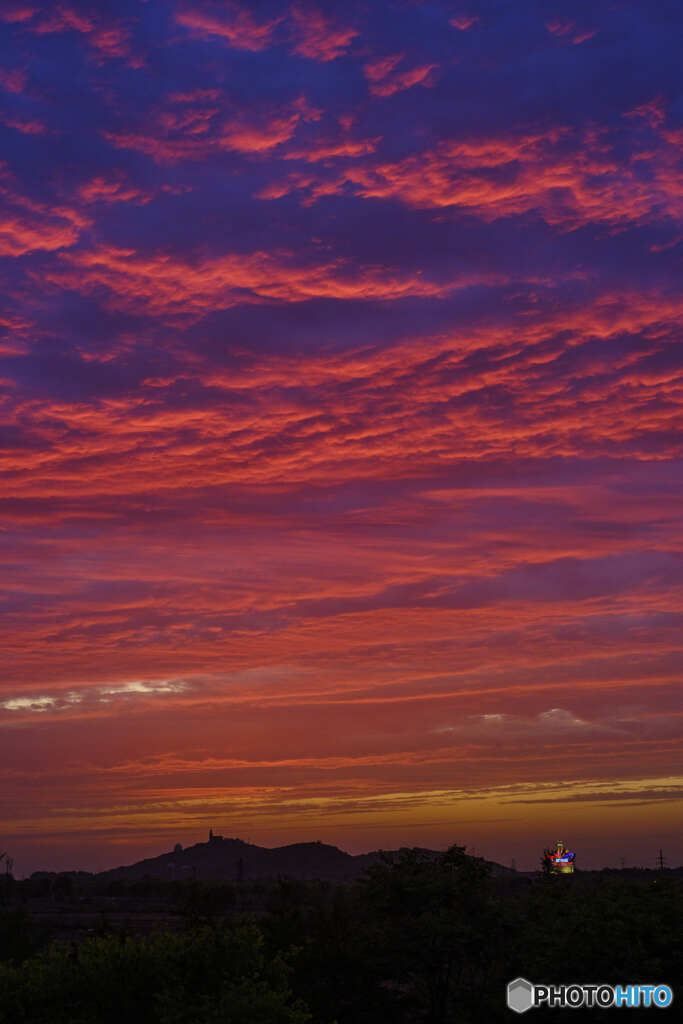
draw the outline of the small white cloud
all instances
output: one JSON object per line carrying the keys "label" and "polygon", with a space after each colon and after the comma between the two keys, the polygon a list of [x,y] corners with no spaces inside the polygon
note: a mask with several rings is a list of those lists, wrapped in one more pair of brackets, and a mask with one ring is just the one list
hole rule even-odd
{"label": "small white cloud", "polygon": [[103,695],[151,694],[160,693],[175,693],[180,692],[186,688],[186,683],[182,681],[167,680],[155,682],[134,681],[107,687],[99,687],[98,692]]}
{"label": "small white cloud", "polygon": [[189,685],[183,680],[162,680],[153,682],[135,681],[104,687],[86,688],[82,690],[71,690],[51,696],[42,696],[28,697],[22,696],[10,697],[0,700],[0,709],[8,711],[19,711],[40,713],[63,710],[71,706],[94,700],[98,703],[110,703],[113,698],[138,695],[151,695],[183,692]]}
{"label": "small white cloud", "polygon": [[588,723],[577,717],[571,712],[565,709],[559,708],[553,708],[538,715],[538,721],[546,725],[555,725],[565,727],[584,726]]}
{"label": "small white cloud", "polygon": [[0,707],[10,711],[18,711],[27,710],[37,712],[43,712],[55,707],[56,702],[52,697],[17,697],[0,701]]}
{"label": "small white cloud", "polygon": [[469,716],[459,724],[439,726],[434,732],[466,737],[477,735],[482,739],[491,739],[503,736],[511,741],[528,737],[538,736],[540,731],[560,733],[582,729],[599,729],[603,731],[610,728],[606,723],[596,723],[583,720],[567,709],[555,707],[539,713],[532,717],[522,717],[504,713],[485,713]]}

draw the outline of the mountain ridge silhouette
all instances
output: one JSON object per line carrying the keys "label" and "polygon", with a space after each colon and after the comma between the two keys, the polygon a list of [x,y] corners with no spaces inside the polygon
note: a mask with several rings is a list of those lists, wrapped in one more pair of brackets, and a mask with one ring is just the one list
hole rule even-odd
{"label": "mountain ridge silhouette", "polygon": [[[271,848],[258,846],[237,838],[215,836],[210,840],[168,852],[127,865],[123,865],[97,873],[96,877],[106,880],[140,880],[146,877],[161,879],[199,878],[205,880],[240,881],[283,877],[304,880],[349,881],[360,876],[368,867],[387,858],[395,860],[406,847],[388,851],[378,850],[356,855],[350,854],[335,846],[317,841],[297,843]],[[514,874],[513,870],[489,860],[493,874]],[[418,848],[426,856],[437,860],[444,852]]]}

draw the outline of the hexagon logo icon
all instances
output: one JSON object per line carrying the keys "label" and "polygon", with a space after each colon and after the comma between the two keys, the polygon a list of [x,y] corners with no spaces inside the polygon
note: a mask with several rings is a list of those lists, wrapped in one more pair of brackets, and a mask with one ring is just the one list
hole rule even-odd
{"label": "hexagon logo icon", "polygon": [[533,990],[533,985],[525,978],[518,977],[509,983],[507,987],[507,1007],[519,1014],[526,1012],[534,1005]]}

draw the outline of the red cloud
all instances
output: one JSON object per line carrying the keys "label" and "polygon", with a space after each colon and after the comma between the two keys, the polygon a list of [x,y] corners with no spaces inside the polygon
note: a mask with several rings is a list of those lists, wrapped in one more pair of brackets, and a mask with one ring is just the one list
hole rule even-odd
{"label": "red cloud", "polygon": [[589,30],[580,31],[572,37],[572,41],[576,46],[594,37],[597,33],[597,29]]}
{"label": "red cloud", "polygon": [[194,103],[208,101],[215,101],[219,99],[221,95],[219,91],[215,89],[205,89],[199,88],[186,92],[169,94],[168,100],[173,103]]}
{"label": "red cloud", "polygon": [[19,93],[23,91],[26,85],[27,79],[27,73],[22,69],[0,69],[0,86],[12,93]]}
{"label": "red cloud", "polygon": [[0,194],[3,198],[4,211],[0,218],[0,256],[17,257],[31,252],[42,251],[51,252],[72,246],[78,241],[82,230],[90,224],[90,220],[74,208],[60,205],[47,205],[31,199],[21,192],[12,178],[0,165]]}
{"label": "red cloud", "polygon": [[133,66],[141,66],[141,60],[133,55],[131,51],[128,31],[122,24],[104,19],[100,16],[92,16],[81,12],[67,3],[57,3],[34,9],[27,8],[21,11],[21,18],[15,13],[10,17],[3,15],[4,20],[17,22],[21,24],[29,31],[42,35],[73,30],[83,35],[87,42],[98,55],[104,58],[120,57],[125,59]]}
{"label": "red cloud", "polygon": [[[221,38],[234,48],[252,51],[260,51],[274,44],[276,31],[285,20],[284,15],[262,22],[257,22],[247,8],[234,3],[229,2],[220,7],[206,4],[197,9],[184,9],[175,14],[175,20],[184,27],[203,38]],[[322,62],[328,62],[344,54],[350,43],[359,33],[354,29],[341,26],[328,19],[319,8],[297,2],[292,5],[289,11],[290,37],[293,43],[292,52]]]}
{"label": "red cloud", "polygon": [[16,5],[8,4],[4,10],[0,14],[0,18],[7,23],[14,24],[29,21],[36,13],[38,9],[24,5]]}
{"label": "red cloud", "polygon": [[375,58],[364,65],[364,70],[366,78],[374,83],[384,78],[402,61],[404,54],[401,53],[384,57]]}
{"label": "red cloud", "polygon": [[40,13],[45,16],[31,29],[39,34],[45,34],[73,29],[84,34],[89,34],[95,30],[95,19],[82,14],[67,4],[57,4],[49,10],[42,9]]}
{"label": "red cloud", "polygon": [[292,26],[292,34],[295,41],[292,52],[320,62],[329,62],[345,54],[349,45],[359,34],[354,28],[340,26],[327,19],[317,7],[296,3],[289,9]]}
{"label": "red cloud", "polygon": [[549,32],[555,35],[562,36],[569,34],[575,28],[575,22],[567,18],[559,18],[546,22],[546,27]]}
{"label": "red cloud", "polygon": [[30,119],[18,117],[12,118],[2,117],[0,114],[0,119],[5,125],[18,131],[24,134],[32,135],[45,133],[47,129],[44,123],[36,119]]}
{"label": "red cloud", "polygon": [[450,20],[450,24],[462,31],[466,31],[467,30],[479,21],[479,16],[467,14],[454,15]]}
{"label": "red cloud", "polygon": [[171,163],[182,160],[191,159],[200,159],[208,153],[207,146],[202,142],[192,138],[168,139],[151,135],[144,132],[103,132],[104,137],[116,147],[122,149],[131,149],[144,153],[160,163]]}
{"label": "red cloud", "polygon": [[656,97],[638,106],[622,115],[626,118],[642,118],[649,123],[650,127],[655,130],[659,129],[664,123],[666,119],[666,105],[662,97]]}
{"label": "red cloud", "polygon": [[293,137],[300,123],[318,121],[322,115],[302,97],[279,111],[262,113],[257,112],[225,118],[222,103],[211,102],[214,94],[209,97],[203,90],[198,102],[195,94],[173,94],[169,99],[180,105],[157,113],[151,125],[144,130],[112,132],[105,133],[105,137],[118,148],[134,149],[145,153],[159,162],[174,162],[187,159],[201,159],[211,152],[221,149],[244,153],[267,153]]}
{"label": "red cloud", "polygon": [[[380,136],[374,139],[363,139],[359,140],[343,139],[336,141],[319,141],[312,143],[308,147],[304,147],[294,150],[288,150],[283,154],[285,159],[300,159],[310,162],[315,162],[346,158],[350,159],[367,155],[374,152],[380,140]],[[274,187],[277,192],[277,186]]]}
{"label": "red cloud", "polygon": [[435,64],[424,65],[406,71],[394,73],[396,67],[403,60],[404,54],[397,54],[371,60],[364,65],[365,76],[370,82],[370,90],[371,94],[384,97],[389,96],[418,84],[425,86],[431,85],[430,74],[439,65]]}
{"label": "red cloud", "polygon": [[432,85],[431,72],[439,66],[435,64],[429,64],[389,76],[380,82],[375,82],[370,85],[370,91],[372,95],[387,97],[416,85],[428,86]]}
{"label": "red cloud", "polygon": [[39,250],[52,251],[74,245],[79,238],[80,230],[72,221],[55,213],[51,216],[47,214],[43,217],[3,215],[0,219],[0,255],[5,256],[16,257]]}
{"label": "red cloud", "polygon": [[214,6],[183,10],[175,14],[175,19],[178,23],[205,38],[215,36],[226,40],[233,48],[251,51],[260,51],[271,45],[276,28],[283,19],[280,17],[261,23],[255,21],[247,8],[228,2],[218,8]]}
{"label": "red cloud", "polygon": [[132,201],[138,204],[144,204],[152,200],[152,195],[142,191],[116,178],[96,177],[81,186],[79,190],[80,197],[87,203],[100,202],[111,203]]}
{"label": "red cloud", "polygon": [[308,108],[306,104],[296,104],[290,113],[270,115],[260,121],[255,121],[245,118],[238,118],[225,124],[217,143],[221,148],[250,153],[266,152],[292,138],[301,120],[317,120],[320,116],[319,112]]}
{"label": "red cloud", "polygon": [[[311,200],[351,188],[357,196],[391,199],[422,208],[460,208],[488,221],[534,211],[549,223],[570,229],[595,221],[616,225],[669,215],[676,217],[683,208],[675,136],[661,128],[657,147],[635,153],[630,163],[616,159],[600,131],[587,131],[582,138],[565,129],[560,128],[541,133],[464,141],[444,141],[432,150],[394,162],[358,162],[341,173],[321,178],[295,175],[260,194],[263,198],[302,189]],[[650,180],[643,178],[637,166],[645,160],[650,164]],[[491,171],[507,171],[502,175]]]}
{"label": "red cloud", "polygon": [[[466,459],[573,458],[589,449],[594,455],[651,459],[649,437],[661,435],[656,457],[674,456],[680,449],[674,418],[680,405],[681,370],[640,370],[640,357],[665,350],[675,339],[683,310],[680,297],[656,293],[602,294],[590,302],[524,315],[512,322],[483,324],[444,336],[414,337],[388,349],[367,345],[350,352],[271,356],[226,371],[198,361],[188,361],[186,373],[213,393],[224,390],[226,402],[204,410],[202,392],[190,406],[165,406],[161,394],[175,379],[148,381],[149,390],[112,402],[28,407],[17,412],[22,422],[55,441],[48,458],[42,448],[3,455],[6,475],[21,466],[18,477],[6,476],[6,487],[25,497],[68,492],[71,499],[106,488],[109,495],[135,493],[137,488],[196,488],[224,483],[331,481],[429,476]],[[64,254],[65,271],[44,275],[61,287],[109,293],[112,306],[165,317],[176,312],[199,313],[249,301],[299,302],[314,297],[384,299],[448,293],[432,283],[379,270],[356,271],[334,263],[304,266],[264,253],[241,254],[190,264],[159,255],[148,257],[112,249]],[[641,338],[635,360],[576,363],[564,357],[596,339],[623,339],[626,334]],[[81,465],[88,454],[80,439],[88,434],[97,440],[98,461]],[[502,408],[481,398],[501,393],[507,396]],[[169,462],[158,458],[157,450],[174,452]],[[233,407],[231,395],[250,399]],[[181,440],[184,429],[192,430],[191,440]],[[612,538],[618,549],[623,537]]]}
{"label": "red cloud", "polygon": [[576,23],[568,18],[557,18],[546,23],[546,28],[550,33],[559,37],[563,37],[571,35],[571,42],[577,45],[597,35],[597,29],[585,29],[576,31]]}
{"label": "red cloud", "polygon": [[203,135],[209,132],[212,126],[212,121],[220,111],[220,106],[202,105],[185,100],[181,109],[165,110],[159,113],[157,123],[166,134],[181,133],[186,136]]}
{"label": "red cloud", "polygon": [[285,257],[262,252],[229,255],[193,264],[163,255],[142,256],[133,251],[110,248],[76,252],[64,258],[65,268],[46,272],[46,279],[59,286],[86,292],[108,289],[111,306],[119,308],[137,308],[160,314],[200,315],[209,311],[257,301],[301,302],[316,297],[370,299],[395,299],[411,295],[444,295],[466,282],[456,282],[440,285],[413,274],[398,274],[378,268],[350,270],[338,261],[315,265],[298,266]]}

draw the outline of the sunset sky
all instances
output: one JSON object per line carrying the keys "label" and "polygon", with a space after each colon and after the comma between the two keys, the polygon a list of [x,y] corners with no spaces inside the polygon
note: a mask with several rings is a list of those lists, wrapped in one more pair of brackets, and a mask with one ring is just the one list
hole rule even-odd
{"label": "sunset sky", "polygon": [[320,838],[350,851],[459,842],[492,859],[533,870],[544,847],[560,837],[576,850],[578,867],[654,863],[660,846],[671,865],[683,862],[681,455],[681,14],[674,0],[483,0],[476,2],[121,0],[110,2],[7,0],[0,6],[0,340],[2,617],[0,623],[0,848],[11,851],[18,877],[37,869],[101,869],[207,839],[208,828],[268,846]]}

